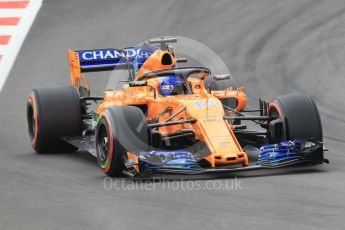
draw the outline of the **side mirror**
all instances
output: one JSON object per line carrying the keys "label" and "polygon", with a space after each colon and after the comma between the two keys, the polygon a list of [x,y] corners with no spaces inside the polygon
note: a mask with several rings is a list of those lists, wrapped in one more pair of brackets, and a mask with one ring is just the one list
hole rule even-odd
{"label": "side mirror", "polygon": [[145,80],[141,80],[143,81],[130,81],[129,83],[129,87],[138,87],[147,86],[147,81]]}
{"label": "side mirror", "polygon": [[232,78],[231,74],[221,74],[219,75],[215,75],[214,74],[213,79],[210,83],[208,89],[208,93],[212,94],[211,93],[212,85],[215,83],[213,82],[224,80],[228,80],[232,79]]}
{"label": "side mirror", "polygon": [[155,88],[147,84],[147,80],[143,80],[139,81],[129,81],[129,87],[139,87],[146,86],[150,87],[153,91],[154,95],[154,99],[156,99],[156,94],[157,96],[156,90]]}
{"label": "side mirror", "polygon": [[187,63],[188,61],[188,59],[186,58],[176,58],[176,62],[179,63]]}
{"label": "side mirror", "polygon": [[213,80],[217,81],[222,80],[228,80],[232,78],[231,74],[222,74],[218,75],[214,75]]}

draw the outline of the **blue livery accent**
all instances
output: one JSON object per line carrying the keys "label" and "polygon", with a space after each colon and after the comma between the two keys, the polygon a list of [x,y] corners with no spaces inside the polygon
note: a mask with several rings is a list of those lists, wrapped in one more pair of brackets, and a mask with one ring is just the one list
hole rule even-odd
{"label": "blue livery accent", "polygon": [[127,68],[127,58],[128,60],[128,64],[137,72],[141,67],[146,60],[157,50],[160,49],[156,47],[145,43],[140,46],[135,47],[131,48],[127,48],[122,50],[112,49],[104,49],[88,50],[84,50],[76,51],[78,54],[80,62],[80,66],[82,70],[88,70],[92,69],[112,67],[114,68],[119,67],[123,67]]}
{"label": "blue livery accent", "polygon": [[214,108],[217,106],[215,102],[211,101],[207,102],[198,102],[200,101],[196,102],[197,108],[199,109],[203,109],[207,107]]}
{"label": "blue livery accent", "polygon": [[259,159],[258,157],[257,165],[265,165],[276,164],[284,162],[290,160],[298,159],[302,157],[303,157],[303,155],[299,153],[302,148],[302,141],[300,140],[294,140],[292,141],[285,141],[275,144],[266,144],[261,147],[260,150]]}
{"label": "blue livery accent", "polygon": [[[99,50],[94,50],[78,51],[79,57],[79,58],[81,62],[86,61],[104,60],[111,59],[118,59],[123,58],[125,57],[123,52],[121,51],[123,50],[109,49],[103,49]],[[136,53],[136,50],[132,50],[131,54],[132,53]]]}
{"label": "blue livery accent", "polygon": [[139,164],[140,170],[161,169],[167,168],[184,169],[191,169],[200,168],[199,164],[198,164],[191,153],[187,151],[153,151],[149,152],[140,152],[139,155]]}

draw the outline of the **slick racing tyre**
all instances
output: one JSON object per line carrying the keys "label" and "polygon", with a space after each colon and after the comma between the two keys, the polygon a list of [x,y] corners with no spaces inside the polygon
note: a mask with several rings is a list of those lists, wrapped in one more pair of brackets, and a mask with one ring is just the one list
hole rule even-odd
{"label": "slick racing tyre", "polygon": [[149,133],[145,115],[143,113],[138,107],[132,106],[114,106],[106,109],[101,115],[98,121],[96,132],[96,149],[98,162],[105,174],[112,177],[122,177],[125,166],[124,162],[127,156],[126,151],[133,153],[141,151],[146,151],[149,149],[148,142],[149,138],[148,137]]}
{"label": "slick racing tyre", "polygon": [[27,100],[27,117],[28,131],[32,147],[37,153],[60,152],[68,152],[77,150],[77,149],[60,139],[60,137],[81,135],[81,107],[79,94],[75,88],[70,86],[66,87],[57,87],[33,89]]}
{"label": "slick racing tyre", "polygon": [[277,97],[269,105],[269,110],[268,112],[269,116],[279,118],[270,122],[268,130],[270,134],[270,142],[275,143],[283,140],[304,139],[311,139],[322,142],[323,136],[322,132],[322,128],[320,116],[317,108],[314,102],[311,97],[305,94],[297,93],[289,94]]}

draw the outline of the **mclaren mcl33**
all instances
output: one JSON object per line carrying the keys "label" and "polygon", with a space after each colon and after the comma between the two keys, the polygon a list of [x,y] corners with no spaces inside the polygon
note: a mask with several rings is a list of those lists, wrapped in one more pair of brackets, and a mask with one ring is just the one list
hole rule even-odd
{"label": "mclaren mcl33", "polygon": [[[203,67],[191,67],[177,68],[178,63],[188,61],[184,58],[177,58],[174,49],[168,44],[178,41],[173,38],[152,39],[138,46],[122,49],[68,50],[71,86],[33,89],[27,99],[27,115],[28,131],[32,148],[39,153],[85,150],[95,156],[103,172],[110,176],[145,176],[153,174],[190,174],[219,173],[277,168],[295,165],[313,165],[328,162],[324,157],[322,127],[319,112],[311,97],[303,93],[297,93],[279,96],[269,102],[259,99],[258,108],[253,110],[246,109],[247,99],[244,86],[235,88],[231,74],[212,75],[210,69]],[[128,80],[124,81],[121,90],[105,90],[103,96],[91,95],[89,85],[83,74],[87,72],[128,69]],[[249,130],[246,124],[252,121],[259,129]],[[256,153],[255,160],[249,158],[249,150]]]}

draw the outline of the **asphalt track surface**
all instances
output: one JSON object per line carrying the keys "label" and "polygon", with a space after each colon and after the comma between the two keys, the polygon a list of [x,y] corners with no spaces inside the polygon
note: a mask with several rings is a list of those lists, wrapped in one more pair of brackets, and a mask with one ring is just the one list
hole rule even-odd
{"label": "asphalt track surface", "polygon": [[[1,119],[0,146],[0,229],[193,229],[344,229],[345,223],[345,156],[344,152],[345,120],[345,78],[345,0],[312,0],[278,1],[274,0],[192,1],[120,1],[104,0],[100,1],[70,0],[51,1],[45,0],[43,5],[17,59],[0,96]],[[323,123],[325,142],[330,151],[326,153],[331,163],[306,169],[294,169],[245,174],[225,175],[218,179],[200,178],[195,181],[202,187],[213,181],[225,185],[238,176],[241,190],[217,189],[187,190],[181,187],[189,182],[179,181],[159,183],[152,190],[124,188],[107,190],[103,187],[104,176],[93,158],[84,153],[37,155],[32,151],[27,137],[25,116],[26,96],[31,88],[69,84],[66,48],[80,49],[110,47],[125,47],[159,35],[178,35],[198,40],[214,50],[226,62],[238,84],[246,85],[250,96],[270,99],[284,93],[298,91],[309,93],[315,100],[321,113]],[[94,85],[102,86],[100,78],[92,81]],[[166,189],[173,184],[178,187]]]}

